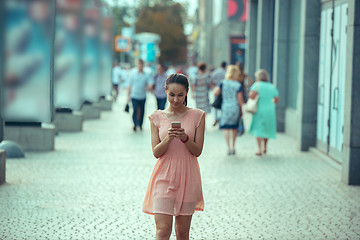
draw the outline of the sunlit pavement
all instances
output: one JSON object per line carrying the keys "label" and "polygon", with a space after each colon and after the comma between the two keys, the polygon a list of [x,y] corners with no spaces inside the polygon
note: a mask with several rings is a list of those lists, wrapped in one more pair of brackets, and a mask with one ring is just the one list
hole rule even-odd
{"label": "sunlit pavement", "polygon": [[[56,138],[56,151],[44,153],[27,153],[25,159],[7,159],[7,184],[0,186],[0,239],[154,239],[155,229],[153,217],[141,212],[142,202],[155,160],[151,152],[149,124],[145,119],[144,131],[136,133],[132,132],[131,116],[123,111],[125,103],[123,96],[113,107],[112,112],[101,112],[101,120],[87,120],[81,133],[60,133]],[[360,187],[350,187],[343,184],[340,179],[340,172],[311,153],[297,151],[295,141],[289,136],[279,134],[277,139],[269,142],[268,155],[260,157],[255,156],[256,147],[254,138],[246,134],[238,138],[235,156],[227,156],[226,146],[221,132],[212,126],[214,116],[208,115],[206,137],[203,153],[199,159],[202,174],[205,210],[194,214],[191,230],[191,239],[337,239],[360,239]],[[155,102],[153,97],[149,95],[147,103],[147,115],[154,110]],[[174,233],[171,239],[175,239]]]}

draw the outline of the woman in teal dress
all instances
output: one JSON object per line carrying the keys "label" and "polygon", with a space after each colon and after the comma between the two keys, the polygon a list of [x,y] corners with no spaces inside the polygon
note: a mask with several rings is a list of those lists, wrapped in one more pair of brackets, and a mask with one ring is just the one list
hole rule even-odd
{"label": "woman in teal dress", "polygon": [[259,95],[257,106],[257,112],[253,114],[249,132],[256,137],[258,147],[258,151],[256,153],[257,156],[261,156],[262,154],[266,154],[267,148],[268,139],[274,139],[276,135],[276,121],[275,104],[279,102],[278,90],[269,82],[269,76],[266,70],[260,69],[255,73],[256,81],[250,89],[249,97],[253,99],[258,95]]}

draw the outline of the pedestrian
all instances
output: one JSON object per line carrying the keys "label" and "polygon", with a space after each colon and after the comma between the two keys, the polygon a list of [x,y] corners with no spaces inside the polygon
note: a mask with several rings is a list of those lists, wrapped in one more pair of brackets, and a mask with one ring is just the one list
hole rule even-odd
{"label": "pedestrian", "polygon": [[247,98],[249,91],[250,88],[254,82],[252,78],[247,74],[245,73],[244,66],[242,64],[238,64],[238,66],[240,70],[240,82],[241,82],[243,86],[243,91],[245,103],[247,100]]}
{"label": "pedestrian", "polygon": [[276,123],[275,104],[279,102],[278,90],[269,82],[269,76],[266,70],[260,68],[255,74],[256,81],[250,89],[249,98],[254,99],[257,95],[259,96],[257,104],[257,111],[253,114],[249,132],[256,138],[258,149],[256,153],[257,157],[267,153],[267,147],[268,139],[274,139],[276,136]]}
{"label": "pedestrian", "polygon": [[195,80],[196,75],[198,71],[198,68],[195,62],[193,62],[192,61],[191,66],[188,67],[187,71],[187,75],[189,79],[190,85],[194,85],[193,84]]}
{"label": "pedestrian", "polygon": [[117,61],[114,61],[113,65],[112,74],[112,91],[113,101],[116,102],[119,92],[119,88],[121,77],[121,71],[122,71]]}
{"label": "pedestrian", "polygon": [[[187,98],[189,87],[189,83],[187,77],[182,74],[173,74],[167,77],[165,86],[169,107],[164,110],[157,110],[149,116],[151,128],[151,139],[153,155],[158,159],[151,176],[144,201],[143,208],[143,212],[154,215],[156,227],[156,239],[169,239],[172,231],[173,216],[175,218],[175,230],[177,239],[189,239],[189,233],[192,216],[195,211],[203,211],[204,206],[199,165],[197,159],[200,155],[203,148],[205,124],[205,113],[201,110],[187,107]],[[174,127],[172,121],[177,121],[181,126]]]}
{"label": "pedestrian", "polygon": [[[211,76],[213,84],[213,85],[218,86],[220,85],[225,78],[226,71],[226,67],[227,63],[224,61],[223,61],[220,66],[219,68],[215,69]],[[213,125],[214,126],[216,126],[218,123],[220,119],[219,112],[220,112],[219,110],[215,108],[215,121]]]}
{"label": "pedestrian", "polygon": [[235,65],[240,65],[244,66],[245,59],[243,51],[240,47],[239,49],[236,50],[235,55]]}
{"label": "pedestrian", "polygon": [[153,80],[144,70],[144,62],[140,59],[137,64],[137,68],[132,71],[130,75],[130,79],[128,91],[128,95],[131,100],[133,108],[133,115],[132,115],[134,127],[133,126],[133,131],[136,132],[138,126],[142,132],[142,127],[145,108],[146,96],[146,92],[151,90],[153,87]]}
{"label": "pedestrian", "polygon": [[154,78],[154,94],[156,98],[157,102],[157,109],[160,110],[164,110],[165,108],[167,98],[165,97],[167,96],[165,90],[165,83],[167,76],[165,73],[165,66],[161,64],[158,64],[157,67],[157,73]]}
{"label": "pedestrian", "polygon": [[211,111],[211,107],[209,101],[209,91],[212,87],[212,83],[210,75],[206,72],[206,65],[204,62],[200,62],[198,66],[198,72],[196,76],[195,75],[195,80],[192,86],[192,91],[194,99],[195,97],[196,107],[202,110],[206,113],[210,113]]}
{"label": "pedestrian", "polygon": [[172,65],[168,66],[168,67],[166,71],[166,75],[168,76],[172,74],[176,73],[176,70],[174,66]]}
{"label": "pedestrian", "polygon": [[225,79],[215,90],[215,96],[222,94],[221,114],[220,121],[220,129],[222,129],[224,133],[225,141],[227,145],[228,151],[228,155],[235,155],[235,144],[239,125],[239,121],[241,116],[241,108],[244,103],[244,100],[242,91],[242,87],[239,81],[240,73],[239,68],[235,65],[228,65],[226,72]]}

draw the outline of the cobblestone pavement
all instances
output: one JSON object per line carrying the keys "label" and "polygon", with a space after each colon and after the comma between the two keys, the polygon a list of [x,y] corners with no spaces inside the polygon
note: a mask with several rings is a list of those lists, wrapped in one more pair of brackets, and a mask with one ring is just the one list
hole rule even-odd
{"label": "cobblestone pavement", "polygon": [[[100,120],[87,120],[81,133],[60,133],[56,138],[56,151],[44,153],[27,153],[25,159],[7,159],[7,184],[0,186],[0,239],[154,239],[155,229],[153,217],[141,212],[142,202],[155,160],[152,155],[151,150],[148,121],[143,132],[132,133],[130,116],[123,112],[124,102],[121,98],[111,112],[102,112]],[[296,151],[296,142],[289,136],[279,134],[277,139],[269,142],[268,156],[258,157],[254,155],[256,147],[254,138],[246,134],[238,138],[236,156],[226,156],[226,149],[222,134],[217,128],[212,127],[213,118],[210,114],[207,118],[206,139],[203,152],[199,159],[202,176],[205,202],[205,210],[194,214],[191,230],[191,239],[219,240],[246,239],[360,239],[360,187],[345,186],[340,179],[340,172],[310,153]],[[148,115],[154,107],[154,101],[152,97],[147,101]],[[175,239],[174,233],[171,239]]]}

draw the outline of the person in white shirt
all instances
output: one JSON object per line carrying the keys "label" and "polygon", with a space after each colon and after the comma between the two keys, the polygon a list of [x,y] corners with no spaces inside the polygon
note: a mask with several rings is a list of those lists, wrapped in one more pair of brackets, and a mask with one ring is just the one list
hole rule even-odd
{"label": "person in white shirt", "polygon": [[144,71],[144,62],[140,58],[137,65],[137,69],[131,72],[129,84],[128,93],[129,99],[131,98],[133,109],[133,117],[132,115],[134,125],[133,129],[135,133],[138,126],[142,131],[142,127],[143,121],[145,108],[146,96],[146,92],[153,89],[153,78],[149,74]]}
{"label": "person in white shirt", "polygon": [[117,61],[115,61],[113,65],[112,74],[112,86],[113,92],[112,90],[113,100],[116,101],[119,93],[119,86],[122,72],[121,74],[121,70],[122,71]]}

